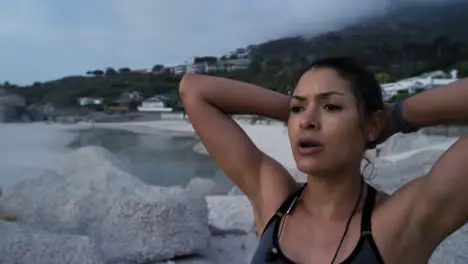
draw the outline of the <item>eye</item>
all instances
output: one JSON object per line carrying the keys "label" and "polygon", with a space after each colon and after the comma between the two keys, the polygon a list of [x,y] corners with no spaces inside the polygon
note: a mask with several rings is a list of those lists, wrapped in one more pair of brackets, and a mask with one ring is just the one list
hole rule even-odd
{"label": "eye", "polygon": [[290,108],[290,112],[293,113],[298,113],[302,111],[303,109],[303,107],[297,106],[293,106]]}
{"label": "eye", "polygon": [[341,110],[342,108],[341,106],[330,104],[326,104],[325,106],[324,104],[324,109],[326,109],[328,111],[332,112]]}

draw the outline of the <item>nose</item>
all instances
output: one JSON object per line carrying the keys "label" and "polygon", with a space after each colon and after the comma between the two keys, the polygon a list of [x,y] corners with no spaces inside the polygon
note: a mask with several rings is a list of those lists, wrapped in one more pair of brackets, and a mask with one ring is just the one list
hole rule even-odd
{"label": "nose", "polygon": [[305,113],[300,121],[300,128],[303,129],[315,129],[315,130],[320,128],[320,123],[318,115],[319,114],[315,112],[317,111],[310,111],[309,113]]}

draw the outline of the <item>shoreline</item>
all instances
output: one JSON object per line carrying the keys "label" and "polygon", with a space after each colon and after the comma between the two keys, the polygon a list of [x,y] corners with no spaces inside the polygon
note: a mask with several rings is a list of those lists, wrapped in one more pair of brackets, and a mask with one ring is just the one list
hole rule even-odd
{"label": "shoreline", "polygon": [[[261,150],[272,157],[285,167],[289,169],[294,169],[296,165],[293,157],[289,140],[287,133],[287,128],[283,122],[272,120],[256,120],[252,121],[252,117],[248,116],[237,116],[233,118],[241,127],[257,146]],[[84,128],[93,128],[115,129],[144,134],[159,134],[177,137],[188,137],[199,138],[188,120],[178,119],[134,122],[110,123],[89,123],[84,125]],[[387,144],[392,144],[389,142],[399,140],[394,138],[425,138],[426,142],[434,138],[435,142],[428,145],[420,144],[415,148],[410,147],[406,150],[402,152],[392,153],[378,157],[376,157],[376,150],[367,150],[366,155],[374,160],[380,160],[384,162],[394,162],[405,159],[422,152],[432,150],[446,151],[458,138],[457,136],[443,136],[435,133],[431,133],[432,130],[436,131],[440,131],[441,127],[431,127],[414,134],[405,135],[401,134],[397,134],[377,147],[381,149],[385,149]],[[202,155],[210,155],[199,140],[191,149],[196,153]],[[82,124],[80,128],[83,128]]]}

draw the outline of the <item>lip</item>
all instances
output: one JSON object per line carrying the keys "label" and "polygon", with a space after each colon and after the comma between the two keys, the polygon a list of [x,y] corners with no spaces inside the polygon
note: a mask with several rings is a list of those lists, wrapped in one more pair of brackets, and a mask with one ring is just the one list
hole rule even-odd
{"label": "lip", "polygon": [[[324,148],[322,143],[316,140],[309,138],[300,138],[297,143],[297,145],[298,153],[302,155],[311,155],[316,154],[322,151],[323,149]],[[305,147],[301,145],[304,143],[312,144],[314,146],[309,146]]]}
{"label": "lip", "polygon": [[298,147],[298,150],[299,154],[304,155],[309,155],[316,154],[323,150],[323,146],[315,146],[313,147]]}

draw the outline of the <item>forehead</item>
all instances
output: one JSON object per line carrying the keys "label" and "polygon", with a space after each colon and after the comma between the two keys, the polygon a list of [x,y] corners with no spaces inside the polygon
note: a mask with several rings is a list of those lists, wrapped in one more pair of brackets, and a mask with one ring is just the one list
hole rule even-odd
{"label": "forehead", "polygon": [[294,95],[309,96],[313,96],[321,93],[336,92],[343,93],[341,94],[352,96],[349,82],[338,74],[335,70],[327,68],[319,68],[317,69],[312,69],[304,73],[300,79],[294,91]]}

